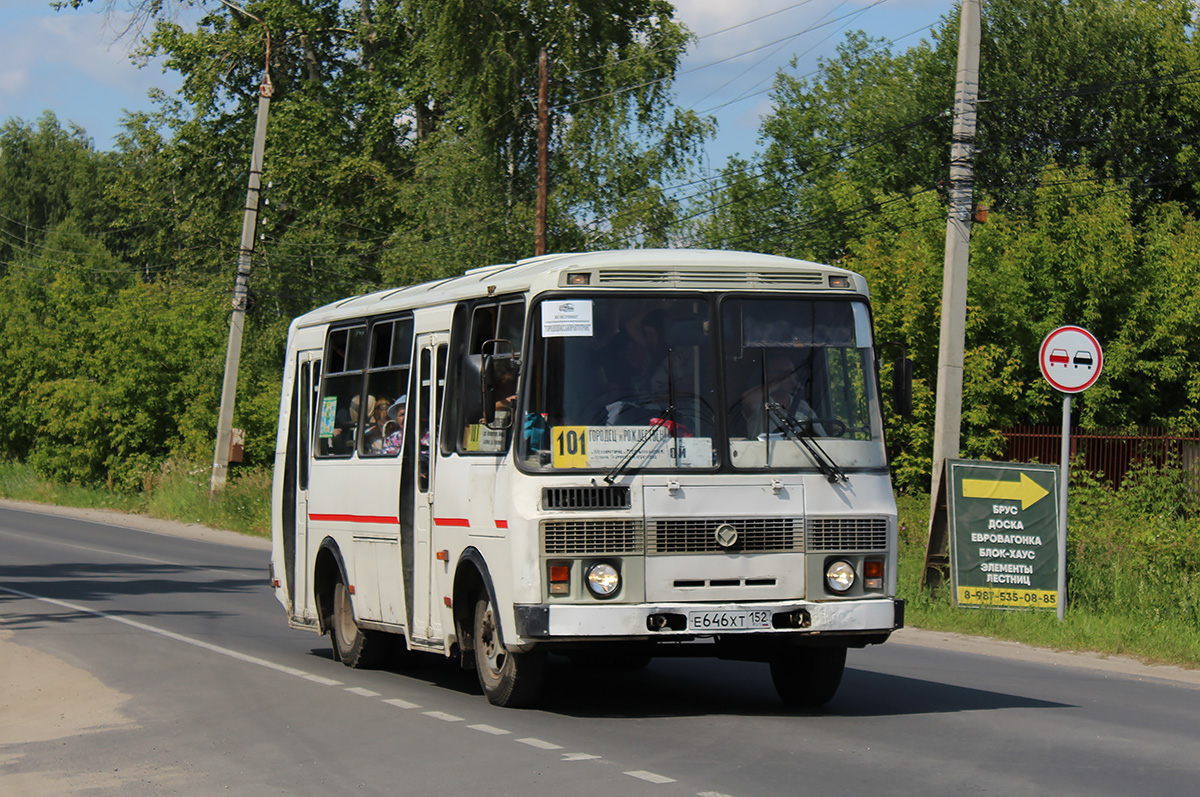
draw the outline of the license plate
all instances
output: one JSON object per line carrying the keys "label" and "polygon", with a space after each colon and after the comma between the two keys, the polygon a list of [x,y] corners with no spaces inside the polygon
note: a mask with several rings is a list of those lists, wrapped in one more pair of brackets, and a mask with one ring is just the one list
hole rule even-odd
{"label": "license plate", "polygon": [[771,613],[766,610],[746,610],[742,611],[723,611],[689,612],[688,617],[688,630],[710,632],[761,629],[767,629],[772,627]]}

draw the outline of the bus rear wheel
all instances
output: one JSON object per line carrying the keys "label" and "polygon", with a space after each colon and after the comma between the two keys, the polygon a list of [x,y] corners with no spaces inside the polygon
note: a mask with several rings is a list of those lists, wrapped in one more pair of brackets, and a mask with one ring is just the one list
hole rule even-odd
{"label": "bus rear wheel", "polygon": [[546,656],[540,651],[517,653],[509,651],[503,646],[494,608],[486,597],[479,597],[475,606],[473,629],[473,641],[476,669],[482,690],[491,704],[506,707],[524,707],[533,704],[538,696],[545,670]]}
{"label": "bus rear wheel", "polygon": [[847,648],[843,647],[811,647],[807,648],[792,648],[778,654],[770,660],[770,670],[775,687],[783,701],[789,705],[807,708],[817,708],[828,702],[837,691],[844,672]]}
{"label": "bus rear wheel", "polygon": [[381,661],[387,640],[382,633],[360,628],[355,620],[349,592],[345,585],[339,581],[334,588],[330,621],[330,637],[335,658],[350,668],[369,668],[377,666]]}

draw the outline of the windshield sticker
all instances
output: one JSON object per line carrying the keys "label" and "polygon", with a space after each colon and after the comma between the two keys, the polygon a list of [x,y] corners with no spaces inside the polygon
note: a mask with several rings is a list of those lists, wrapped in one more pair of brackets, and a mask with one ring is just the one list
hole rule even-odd
{"label": "windshield sticker", "polygon": [[318,437],[322,439],[332,438],[334,435],[337,405],[337,396],[325,396],[322,401],[320,416]]}
{"label": "windshield sticker", "polygon": [[593,301],[586,299],[576,299],[572,300],[544,301],[541,306],[542,310],[542,334],[543,338],[566,337],[590,337],[594,336],[593,317]]}
{"label": "windshield sticker", "polygon": [[628,464],[633,468],[668,468],[673,467],[706,468],[713,466],[712,438],[674,437],[665,425],[651,431],[650,426],[559,426],[553,428],[551,434],[552,465],[556,468],[611,468],[617,465],[649,435],[649,438]]}
{"label": "windshield sticker", "polygon": [[498,410],[496,414],[496,428],[490,427],[484,424],[472,424],[468,425],[464,441],[465,450],[472,452],[491,453],[503,452],[507,445],[507,411]]}

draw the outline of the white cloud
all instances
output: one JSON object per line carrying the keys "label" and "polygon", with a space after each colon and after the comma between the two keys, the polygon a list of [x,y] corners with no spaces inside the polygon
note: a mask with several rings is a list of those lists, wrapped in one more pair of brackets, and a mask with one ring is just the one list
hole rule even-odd
{"label": "white cloud", "polygon": [[0,51],[5,53],[7,63],[23,65],[0,75],[0,118],[20,117],[29,123],[51,109],[62,123],[71,122],[81,125],[103,150],[117,131],[123,110],[143,110],[151,107],[146,92],[155,85],[170,88],[178,84],[176,76],[165,76],[155,64],[140,69],[128,59],[135,42],[131,37],[117,39],[121,19],[90,10],[55,12],[43,3],[5,3],[0,11]]}
{"label": "white cloud", "polygon": [[0,98],[4,95],[21,91],[28,82],[29,78],[29,74],[26,68],[7,70],[0,74]]}

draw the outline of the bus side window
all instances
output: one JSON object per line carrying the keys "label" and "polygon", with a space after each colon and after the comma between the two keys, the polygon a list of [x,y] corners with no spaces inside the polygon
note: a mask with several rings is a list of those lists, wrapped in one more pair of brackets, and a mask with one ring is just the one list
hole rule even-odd
{"label": "bus side window", "polygon": [[416,435],[418,443],[418,491],[422,493],[428,492],[429,486],[430,453],[429,446],[431,384],[431,358],[429,348],[420,351],[418,388],[420,392],[416,428]]}
{"label": "bus side window", "polygon": [[375,322],[371,329],[371,350],[366,379],[366,399],[367,415],[364,420],[359,452],[361,456],[396,456],[401,449],[403,416],[401,410],[407,403],[408,378],[413,339],[413,319],[408,316]]}
{"label": "bus side window", "polygon": [[312,363],[305,362],[299,367],[297,383],[294,389],[296,397],[295,405],[298,425],[297,486],[299,490],[306,490],[308,486],[308,468],[310,453],[310,415],[312,398]]}
{"label": "bus side window", "polygon": [[[496,381],[494,395],[499,422],[490,428],[478,417],[469,417],[465,408],[470,405],[478,406],[477,396],[473,402],[459,394],[458,428],[455,437],[458,453],[500,454],[506,451],[511,439],[512,400],[516,393],[517,372],[516,365],[521,351],[525,309],[523,301],[519,299],[483,302],[473,308],[466,337],[467,345],[462,355],[480,357],[486,349],[489,353],[498,349],[513,356],[495,359],[494,366]],[[507,341],[508,346],[486,345],[493,340]]]}
{"label": "bus side window", "polygon": [[320,400],[317,410],[318,457],[346,457],[352,455],[363,422],[362,394],[367,338],[365,324],[330,330],[327,340],[324,360],[326,367],[321,384]]}

